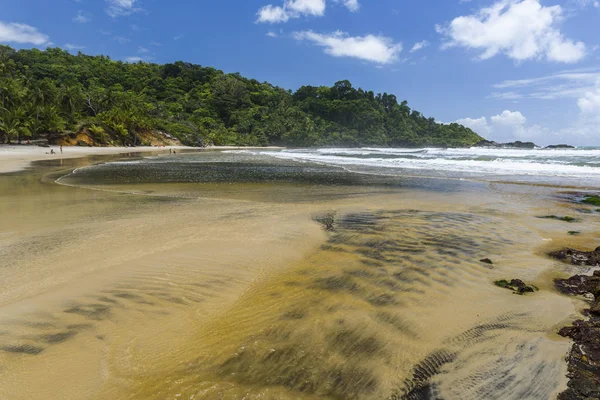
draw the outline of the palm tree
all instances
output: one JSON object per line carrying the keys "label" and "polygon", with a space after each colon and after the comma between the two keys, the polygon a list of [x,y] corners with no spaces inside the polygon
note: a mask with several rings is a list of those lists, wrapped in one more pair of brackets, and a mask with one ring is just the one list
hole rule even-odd
{"label": "palm tree", "polygon": [[12,137],[16,136],[19,143],[21,142],[21,135],[26,135],[30,134],[25,121],[26,119],[26,115],[25,110],[21,107],[17,107],[10,109],[2,108],[0,112],[1,116],[0,121],[0,132],[4,133],[7,143],[9,143]]}

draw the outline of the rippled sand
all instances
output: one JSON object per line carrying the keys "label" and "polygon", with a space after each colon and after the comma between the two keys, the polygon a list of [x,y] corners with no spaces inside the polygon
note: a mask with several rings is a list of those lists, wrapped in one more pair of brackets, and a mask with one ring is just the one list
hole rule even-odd
{"label": "rippled sand", "polygon": [[[153,184],[149,183],[90,185],[86,188],[58,185],[53,180],[90,161],[79,159],[61,167],[41,166],[30,172],[0,176],[0,290],[0,398],[123,399],[429,399],[551,399],[566,386],[564,357],[571,345],[554,332],[574,316],[581,303],[553,292],[552,278],[566,273],[565,268],[546,258],[543,251],[566,243],[593,246],[599,218],[583,213],[579,238],[567,235],[574,225],[535,217],[548,214],[574,214],[573,205],[558,201],[555,188],[425,180],[378,186],[345,181],[338,185],[312,184],[307,181],[220,182]],[[493,285],[494,279],[520,278],[541,288],[534,295],[518,296]],[[318,221],[324,215],[333,215],[333,230],[325,231]],[[478,261],[489,256],[495,263],[491,266]]]}

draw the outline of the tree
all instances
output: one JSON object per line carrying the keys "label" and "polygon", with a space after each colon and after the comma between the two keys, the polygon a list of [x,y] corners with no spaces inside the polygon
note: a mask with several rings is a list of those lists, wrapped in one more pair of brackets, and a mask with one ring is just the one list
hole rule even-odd
{"label": "tree", "polygon": [[85,129],[100,143],[139,144],[140,133],[157,129],[168,132],[188,145],[205,144],[323,146],[333,145],[354,146],[424,146],[469,146],[481,140],[479,135],[461,125],[442,125],[410,108],[405,100],[399,104],[395,95],[386,93],[380,94],[354,87],[349,80],[340,80],[332,86],[302,86],[295,92],[237,74],[226,74],[216,69],[179,61],[164,65],[145,63],[130,64],[112,60],[106,56],[73,55],[58,48],[22,50],[16,51],[9,47],[0,45],[0,100],[3,141],[27,135],[37,138],[46,135],[52,141],[60,135],[78,133]]}
{"label": "tree", "polygon": [[19,143],[21,142],[21,136],[29,136],[30,132],[27,127],[25,110],[21,107],[14,107],[11,109],[4,108],[0,110],[0,130],[4,135],[6,143],[10,143],[10,140],[16,136]]}

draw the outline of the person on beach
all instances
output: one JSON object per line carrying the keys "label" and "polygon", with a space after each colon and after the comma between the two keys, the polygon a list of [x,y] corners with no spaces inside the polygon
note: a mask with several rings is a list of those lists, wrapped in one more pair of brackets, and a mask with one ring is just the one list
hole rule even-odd
{"label": "person on beach", "polygon": [[63,146],[61,143],[60,148],[60,153],[63,154]]}
{"label": "person on beach", "polygon": [[50,153],[51,154],[56,154],[53,148],[52,150],[51,148]]}

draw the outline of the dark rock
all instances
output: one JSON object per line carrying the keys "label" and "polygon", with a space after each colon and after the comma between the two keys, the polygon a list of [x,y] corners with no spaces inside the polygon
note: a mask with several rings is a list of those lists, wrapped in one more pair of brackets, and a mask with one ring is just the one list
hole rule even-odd
{"label": "dark rock", "polygon": [[505,143],[504,142],[503,147],[509,147],[520,148],[533,149],[537,147],[533,142],[528,142],[514,141],[516,142]]}
{"label": "dark rock", "polygon": [[519,141],[504,143],[498,143],[494,141],[483,140],[474,145],[477,147],[484,147],[507,148],[518,148],[533,149],[537,147],[534,143],[530,142],[523,142]]}
{"label": "dark rock", "polygon": [[561,217],[554,215],[548,215],[546,216],[539,216],[536,218],[545,219],[549,219],[558,220],[560,221],[572,223],[573,222],[579,222],[580,220],[576,218],[568,216]]}
{"label": "dark rock", "polygon": [[600,399],[600,318],[593,317],[587,321],[574,321],[573,326],[562,328],[559,332],[560,335],[571,338],[575,343],[572,347],[567,359],[568,363],[569,378],[568,389],[559,395],[558,399],[565,400],[586,399]]}
{"label": "dark rock", "polygon": [[[600,271],[596,270],[592,276],[578,275],[565,279],[554,280],[556,288],[563,293],[574,295],[580,295],[590,293],[595,297],[590,309],[584,313],[590,317],[587,321],[579,320],[574,322],[572,326],[562,328],[558,334],[570,338],[575,342],[567,358],[569,375],[568,389],[558,395],[558,400],[577,400],[600,399]],[[600,261],[600,247],[591,252],[585,252],[571,249],[567,249],[549,254],[556,258],[578,265],[597,265]]]}
{"label": "dark rock", "polygon": [[573,295],[582,295],[586,293],[590,293],[594,294],[599,293],[600,288],[600,284],[599,279],[593,279],[598,277],[591,277],[583,275],[576,275],[566,279],[559,279],[555,280],[555,288],[562,293]]}
{"label": "dark rock", "polygon": [[578,265],[596,266],[600,266],[600,246],[594,250],[588,252],[569,248],[549,253],[549,256],[567,263]]}
{"label": "dark rock", "polygon": [[488,258],[483,258],[485,259],[481,259],[480,262],[487,264],[493,265],[492,264],[494,263]]}
{"label": "dark rock", "polygon": [[559,144],[557,145],[549,145],[544,148],[549,149],[573,149],[576,147],[574,146],[573,146],[565,144]]}

